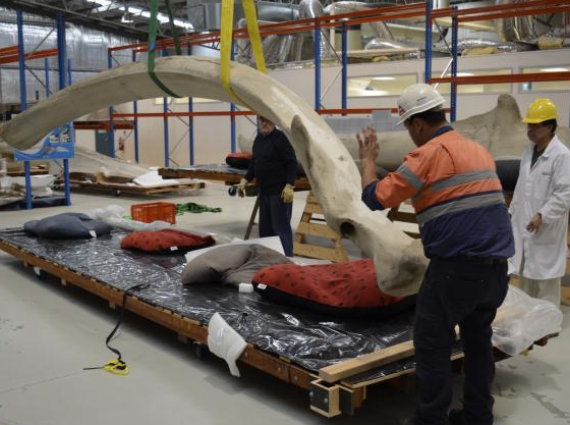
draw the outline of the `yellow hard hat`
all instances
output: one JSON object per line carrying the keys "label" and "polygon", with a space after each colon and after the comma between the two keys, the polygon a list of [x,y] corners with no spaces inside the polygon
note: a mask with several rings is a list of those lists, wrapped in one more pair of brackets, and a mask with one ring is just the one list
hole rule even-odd
{"label": "yellow hard hat", "polygon": [[529,105],[526,116],[522,121],[524,123],[535,124],[554,119],[558,119],[558,113],[557,108],[553,102],[549,99],[545,98],[540,98],[542,99],[537,99]]}

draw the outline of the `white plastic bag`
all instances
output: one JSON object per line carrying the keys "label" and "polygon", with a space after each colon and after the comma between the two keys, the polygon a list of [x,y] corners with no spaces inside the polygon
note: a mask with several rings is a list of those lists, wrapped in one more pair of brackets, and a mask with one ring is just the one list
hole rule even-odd
{"label": "white plastic bag", "polygon": [[243,338],[216,312],[209,321],[208,330],[208,336],[207,340],[209,350],[214,354],[224,359],[227,363],[233,376],[240,377],[240,373],[238,368],[236,362],[246,348],[247,344]]}
{"label": "white plastic bag", "polygon": [[125,209],[118,205],[114,204],[107,207],[96,209],[88,213],[90,217],[104,221],[110,225],[129,231],[156,231],[171,227],[171,224],[167,222],[158,220],[150,223],[146,223],[138,221],[124,219]]}
{"label": "white plastic bag", "polygon": [[517,355],[529,347],[536,341],[546,336],[561,332],[563,315],[558,307],[548,301],[532,298],[518,288],[510,286],[507,295],[502,305],[498,310],[496,319],[493,323],[493,343],[498,349],[511,356]]}

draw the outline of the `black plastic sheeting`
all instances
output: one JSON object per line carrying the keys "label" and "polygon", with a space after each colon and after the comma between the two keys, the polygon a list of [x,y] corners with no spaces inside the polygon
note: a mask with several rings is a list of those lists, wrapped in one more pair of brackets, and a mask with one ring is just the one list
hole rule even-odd
{"label": "black plastic sheeting", "polygon": [[504,191],[513,193],[518,179],[520,164],[520,159],[504,159],[502,160],[495,160],[497,174],[501,182]]}
{"label": "black plastic sheeting", "polygon": [[[0,240],[11,243],[41,258],[54,262],[123,291],[139,283],[151,283],[150,287],[134,293],[138,298],[154,306],[159,306],[206,325],[213,314],[217,312],[247,341],[264,351],[287,358],[304,368],[312,371],[411,339],[414,318],[413,311],[379,322],[339,319],[265,301],[256,293],[246,294],[238,293],[236,288],[217,285],[182,285],[180,279],[185,261],[184,255],[152,255],[120,249],[120,239],[128,233],[115,228],[110,235],[88,240],[73,240],[59,241],[33,238],[26,235],[22,228],[0,230]],[[391,364],[359,376],[359,380],[366,380],[367,375],[375,377],[383,376],[414,367],[413,359]]]}

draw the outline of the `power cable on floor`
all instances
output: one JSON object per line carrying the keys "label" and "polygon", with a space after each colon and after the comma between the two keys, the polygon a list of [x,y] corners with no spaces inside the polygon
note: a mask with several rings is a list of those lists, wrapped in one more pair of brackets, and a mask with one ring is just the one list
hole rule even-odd
{"label": "power cable on floor", "polygon": [[122,355],[120,351],[110,345],[110,341],[112,340],[119,329],[124,317],[128,297],[133,293],[147,288],[150,284],[147,283],[135,285],[127,289],[123,294],[121,309],[118,321],[113,329],[107,337],[105,343],[108,349],[117,355],[117,359],[109,360],[104,366],[83,368],[83,370],[97,370],[102,369],[114,374],[121,375],[127,375],[129,371],[127,364],[122,358]]}

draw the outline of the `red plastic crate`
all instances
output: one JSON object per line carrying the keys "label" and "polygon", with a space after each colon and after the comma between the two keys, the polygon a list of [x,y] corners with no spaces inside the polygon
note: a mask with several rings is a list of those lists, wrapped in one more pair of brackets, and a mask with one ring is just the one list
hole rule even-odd
{"label": "red plastic crate", "polygon": [[149,223],[159,220],[175,224],[176,220],[176,205],[172,203],[162,202],[153,202],[155,203],[135,204],[131,206],[131,216],[133,220]]}

